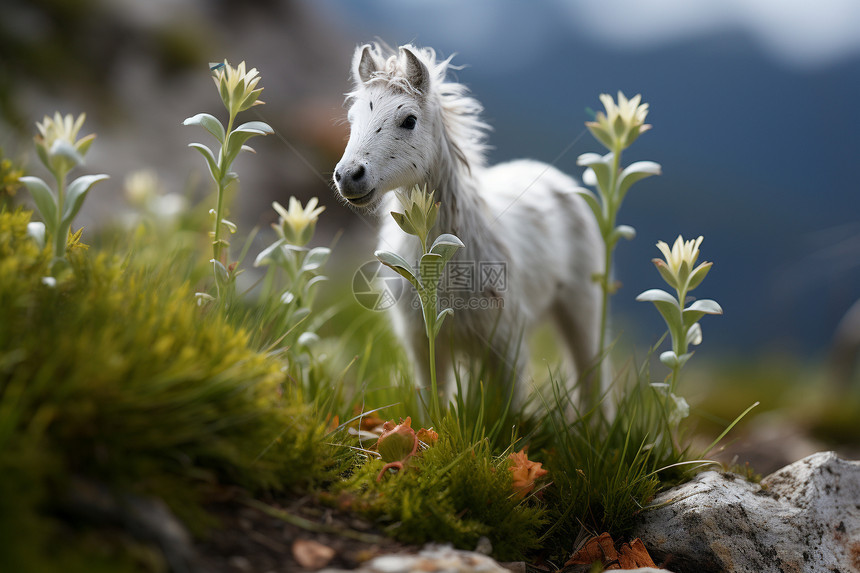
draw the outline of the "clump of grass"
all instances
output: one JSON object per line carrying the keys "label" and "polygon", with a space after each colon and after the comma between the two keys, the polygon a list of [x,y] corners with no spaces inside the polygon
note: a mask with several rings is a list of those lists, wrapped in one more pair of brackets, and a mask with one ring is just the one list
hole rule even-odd
{"label": "clump of grass", "polygon": [[419,543],[430,541],[451,543],[459,548],[474,550],[482,536],[492,544],[494,558],[504,561],[519,560],[539,547],[539,534],[547,522],[547,511],[536,498],[520,499],[513,488],[508,453],[494,454],[486,439],[466,445],[459,437],[457,421],[449,415],[442,424],[438,442],[410,461],[403,470],[377,481],[377,475],[382,467],[382,461],[371,458],[357,468],[354,474],[334,487],[334,495],[342,505],[358,511],[384,524],[387,533],[404,542]]}
{"label": "clump of grass", "polygon": [[[4,511],[0,511],[0,530],[12,533],[2,538],[1,560],[8,563],[28,562],[27,551],[49,556],[51,502],[62,497],[70,476],[83,476],[114,490],[163,498],[180,517],[199,516],[202,486],[224,482],[242,485],[253,491],[304,487],[326,475],[330,452],[324,441],[323,423],[312,416],[307,405],[289,400],[284,388],[283,361],[248,348],[249,333],[234,328],[218,313],[204,314],[194,302],[192,287],[167,271],[172,265],[144,269],[106,253],[93,255],[80,248],[68,249],[69,271],[56,281],[46,280],[51,269],[51,250],[41,249],[27,233],[29,212],[0,213],[0,441]],[[11,491],[26,482],[16,494]]]}

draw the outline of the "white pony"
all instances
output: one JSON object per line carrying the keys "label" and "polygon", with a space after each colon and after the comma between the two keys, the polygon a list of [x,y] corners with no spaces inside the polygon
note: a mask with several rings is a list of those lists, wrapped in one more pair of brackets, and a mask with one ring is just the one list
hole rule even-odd
{"label": "white pony", "polygon": [[[434,50],[404,45],[397,52],[373,43],[357,48],[351,65],[355,89],[348,94],[350,139],[334,173],[334,182],[341,196],[351,205],[379,212],[382,220],[378,248],[395,252],[414,263],[421,256],[419,242],[399,228],[388,212],[401,209],[391,191],[426,184],[441,204],[436,229],[458,236],[466,246],[449,264],[448,280],[443,282],[440,298],[455,309],[454,316],[447,319],[437,350],[437,368],[442,386],[445,372],[452,373],[451,347],[478,357],[489,352],[489,365],[504,381],[521,379],[527,359],[518,342],[541,320],[549,319],[555,324],[580,373],[595,365],[599,351],[601,291],[592,276],[602,271],[605,249],[596,223],[584,200],[575,193],[576,181],[549,165],[532,160],[519,160],[488,167],[485,160],[485,133],[489,127],[478,117],[482,108],[463,85],[446,79],[450,58],[438,62]],[[426,336],[420,309],[402,300],[393,307],[393,324],[417,369],[418,380],[426,385],[429,362]],[[515,403],[522,399],[522,381],[514,392]]]}

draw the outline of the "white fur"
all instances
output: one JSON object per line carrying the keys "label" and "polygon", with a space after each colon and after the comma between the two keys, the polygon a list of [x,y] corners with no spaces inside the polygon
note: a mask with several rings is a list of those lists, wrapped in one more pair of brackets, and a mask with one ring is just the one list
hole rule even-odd
{"label": "white fur", "polygon": [[[357,48],[353,61],[354,91],[348,94],[351,135],[344,154],[335,171],[335,184],[343,197],[356,206],[378,210],[382,221],[378,248],[396,252],[412,263],[421,256],[418,240],[399,229],[388,212],[401,209],[391,190],[427,184],[441,205],[436,231],[455,234],[467,246],[453,261],[505,262],[507,287],[502,293],[487,289],[469,295],[502,304],[504,309],[459,309],[445,321],[454,344],[448,345],[444,331],[437,347],[437,373],[451,372],[450,347],[478,356],[489,347],[491,368],[520,377],[527,357],[517,344],[538,322],[549,319],[556,325],[579,371],[594,365],[599,347],[600,288],[591,278],[601,270],[605,250],[596,224],[585,202],[575,193],[576,181],[547,164],[524,159],[488,167],[485,163],[485,124],[480,119],[481,104],[469,96],[464,85],[446,80],[450,59],[438,61],[433,50],[404,46],[396,53],[376,44]],[[404,300],[393,308],[393,324],[415,364],[419,380],[425,383],[428,370],[427,340],[420,311]],[[413,130],[400,126],[410,114],[418,119]],[[522,381],[515,396],[522,397]]]}

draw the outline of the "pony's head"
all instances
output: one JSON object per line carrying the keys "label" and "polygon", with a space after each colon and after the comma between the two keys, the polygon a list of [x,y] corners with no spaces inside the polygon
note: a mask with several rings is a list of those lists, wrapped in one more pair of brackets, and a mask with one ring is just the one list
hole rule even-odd
{"label": "pony's head", "polygon": [[485,126],[477,117],[481,107],[475,100],[464,96],[466,88],[460,84],[444,81],[450,59],[437,63],[433,50],[402,46],[396,54],[376,45],[366,45],[357,49],[353,58],[352,73],[356,88],[348,95],[350,138],[343,156],[334,171],[334,182],[341,196],[354,206],[373,207],[390,190],[426,183],[435,186],[441,170],[454,168],[456,162],[467,168],[483,159],[482,137]]}

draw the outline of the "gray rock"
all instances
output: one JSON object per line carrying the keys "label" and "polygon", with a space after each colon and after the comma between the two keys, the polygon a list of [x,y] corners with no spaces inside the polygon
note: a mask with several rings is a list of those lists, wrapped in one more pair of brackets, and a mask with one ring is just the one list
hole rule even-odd
{"label": "gray rock", "polygon": [[[509,570],[505,568],[488,556],[476,552],[457,550],[448,545],[431,545],[427,546],[416,554],[393,554],[380,556],[371,560],[353,573],[480,573],[509,573]],[[336,570],[326,570],[319,573],[343,573]]]}
{"label": "gray rock", "polygon": [[678,573],[721,571],[790,572],[838,572],[860,571],[860,462],[841,460],[831,451],[811,455],[766,477],[759,486],[736,475],[711,471],[702,473],[690,482],[663,493],[654,500],[632,534],[642,539],[655,561]]}
{"label": "gray rock", "polygon": [[[519,573],[531,570],[526,564],[521,562],[500,564],[482,553],[455,549],[448,545],[440,545],[428,544],[416,554],[392,554],[379,556],[366,563],[358,569],[351,571],[335,569],[325,569],[318,573]],[[635,571],[641,573],[671,573],[662,569],[647,568],[620,571]]]}

